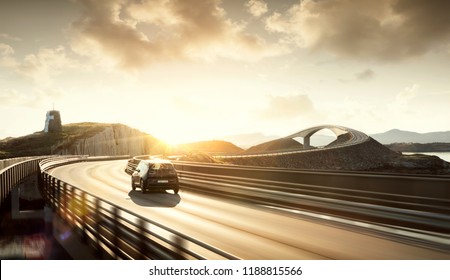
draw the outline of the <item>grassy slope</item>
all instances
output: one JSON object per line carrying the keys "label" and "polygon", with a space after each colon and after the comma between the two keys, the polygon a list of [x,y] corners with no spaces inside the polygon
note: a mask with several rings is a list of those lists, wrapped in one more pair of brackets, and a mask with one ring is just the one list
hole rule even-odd
{"label": "grassy slope", "polygon": [[53,133],[36,132],[30,135],[14,138],[7,138],[0,141],[0,159],[5,158],[28,156],[32,156],[47,155],[51,154],[51,148],[58,143],[69,138],[74,141],[78,139],[90,137],[104,130],[108,126],[112,124],[94,123],[85,122],[87,123],[79,123],[63,125],[62,131]]}

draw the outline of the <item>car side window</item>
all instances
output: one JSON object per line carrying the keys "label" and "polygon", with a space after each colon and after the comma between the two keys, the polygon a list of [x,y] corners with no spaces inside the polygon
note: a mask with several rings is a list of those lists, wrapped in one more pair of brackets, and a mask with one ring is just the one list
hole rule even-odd
{"label": "car side window", "polygon": [[148,164],[144,163],[142,166],[141,171],[144,175],[148,170],[149,166],[148,168]]}
{"label": "car side window", "polygon": [[145,170],[146,166],[144,162],[140,162],[137,167],[138,172],[141,173]]}

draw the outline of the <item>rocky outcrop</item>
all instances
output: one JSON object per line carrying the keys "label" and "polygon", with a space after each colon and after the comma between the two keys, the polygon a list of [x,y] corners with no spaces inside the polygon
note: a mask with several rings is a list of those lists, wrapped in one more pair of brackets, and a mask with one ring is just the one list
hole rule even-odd
{"label": "rocky outcrop", "polygon": [[52,154],[56,154],[65,155],[70,154],[96,156],[107,156],[128,155],[133,156],[154,153],[160,153],[164,151],[164,144],[157,139],[136,129],[131,128],[127,126],[119,124],[113,124],[109,125],[105,125],[103,129],[92,136],[86,137],[77,137],[77,139],[70,137],[52,147]]}
{"label": "rocky outcrop", "polygon": [[450,174],[450,164],[436,157],[430,156],[405,156],[400,153],[392,151],[370,137],[368,140],[360,144],[331,149],[314,149],[309,151],[287,154],[272,154],[265,156],[253,156],[241,157],[221,158],[223,161],[234,164],[243,165],[300,169],[335,170],[376,171],[411,173],[434,174]]}
{"label": "rocky outcrop", "polygon": [[425,155],[421,154],[403,155],[400,154],[394,157],[393,157],[382,167],[377,169],[377,171],[391,171],[393,170],[400,173],[432,174],[433,175],[450,175],[450,163],[445,161],[440,158],[436,156]]}

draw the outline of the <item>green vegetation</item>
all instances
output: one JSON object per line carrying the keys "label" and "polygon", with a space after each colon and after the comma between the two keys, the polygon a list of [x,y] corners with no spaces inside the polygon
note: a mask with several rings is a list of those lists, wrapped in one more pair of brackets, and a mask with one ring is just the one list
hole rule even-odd
{"label": "green vegetation", "polygon": [[77,139],[88,138],[104,130],[107,126],[111,126],[111,124],[107,124],[84,122],[86,123],[80,123],[63,125],[61,132],[45,133],[41,131],[25,136],[14,138],[10,137],[2,140],[0,140],[0,159],[28,156],[48,155],[52,154],[52,147],[65,140],[76,141]]}
{"label": "green vegetation", "polygon": [[104,130],[107,126],[111,126],[111,124],[96,123],[90,122],[85,122],[81,123],[69,124],[63,125],[63,129],[61,133],[63,137],[71,137],[74,139],[84,138],[88,138]]}
{"label": "green vegetation", "polygon": [[0,158],[7,158],[29,156],[47,155],[51,153],[51,147],[63,139],[62,133],[50,133],[36,132],[36,133],[29,135],[16,138],[8,138],[0,141]]}

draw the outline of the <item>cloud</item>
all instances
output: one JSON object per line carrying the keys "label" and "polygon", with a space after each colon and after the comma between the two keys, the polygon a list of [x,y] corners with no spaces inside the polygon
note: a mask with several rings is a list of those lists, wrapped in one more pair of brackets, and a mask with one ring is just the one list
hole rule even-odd
{"label": "cloud", "polygon": [[256,17],[260,17],[268,12],[268,10],[267,3],[261,0],[249,0],[246,5],[247,8],[249,13]]}
{"label": "cloud", "polygon": [[55,48],[42,48],[35,54],[27,54],[22,61],[18,59],[14,56],[15,53],[13,48],[8,45],[0,43],[0,66],[5,67],[17,73],[34,81],[37,85],[46,86],[50,85],[52,82],[52,77],[59,74],[61,70],[72,66],[72,60],[69,59],[63,46],[58,46]]}
{"label": "cloud", "polygon": [[210,108],[206,106],[194,98],[190,98],[184,97],[176,96],[172,98],[172,104],[174,107],[176,112],[180,112],[181,115],[188,116],[192,118],[204,118],[205,115],[210,115],[208,114],[213,113]]}
{"label": "cloud", "polygon": [[16,65],[15,70],[19,73],[33,80],[37,84],[43,86],[48,86],[52,84],[52,80],[54,76],[58,75],[62,70],[71,65],[70,59],[67,57],[65,49],[63,46],[59,46],[55,48],[43,48],[38,51],[37,54],[29,54],[24,57],[23,61]]}
{"label": "cloud", "polygon": [[341,57],[355,58],[374,59],[385,61],[398,60],[422,55],[432,50],[446,47],[450,40],[450,18],[447,13],[450,8],[450,2],[445,0],[422,1],[418,0],[382,0],[378,1],[364,0],[346,0],[324,1],[304,0],[294,5],[284,13],[274,13],[266,19],[266,30],[283,35],[282,41],[312,50],[329,52]]}
{"label": "cloud", "polygon": [[372,80],[375,76],[375,72],[374,71],[370,69],[366,69],[365,71],[359,72],[355,74],[357,80],[364,81]]}
{"label": "cloud", "polygon": [[104,62],[127,69],[136,69],[158,62],[177,59],[200,59],[211,60],[221,57],[237,59],[256,59],[281,52],[275,47],[271,47],[260,37],[245,32],[245,27],[243,23],[234,22],[227,17],[218,0],[197,1],[193,0],[147,0],[135,1],[119,0],[109,1],[75,0],[84,9],[81,18],[72,24],[72,49],[77,53],[99,59],[100,62]]}
{"label": "cloud", "polygon": [[405,105],[406,104],[417,96],[419,89],[420,88],[418,84],[413,84],[412,86],[406,87],[405,88],[405,89],[396,95],[396,102],[401,105]]}
{"label": "cloud", "polygon": [[300,95],[282,96],[271,96],[269,102],[268,107],[263,110],[260,115],[263,119],[270,120],[274,120],[291,119],[299,117],[312,117],[318,115],[313,103],[307,95],[298,94]]}
{"label": "cloud", "polygon": [[26,86],[27,81],[32,81],[32,90],[25,92],[20,92],[13,88],[0,88],[0,103],[3,107],[11,105],[16,106],[37,107],[50,99],[53,100],[59,98],[62,94],[62,90],[54,88],[54,78],[61,73],[61,71],[69,68],[73,66],[73,62],[67,56],[64,47],[60,46],[53,48],[42,48],[37,53],[25,55],[22,59],[18,59],[13,48],[8,45],[0,43],[0,66],[6,69],[10,73],[15,73],[19,78],[24,80],[20,87]]}
{"label": "cloud", "polygon": [[40,89],[36,89],[31,92],[24,93],[17,90],[9,88],[9,89],[0,90],[0,106],[6,107],[15,106],[21,106],[30,108],[35,107],[39,107],[49,103],[58,99],[63,95],[63,91],[59,89],[53,88]]}
{"label": "cloud", "polygon": [[[22,97],[17,91],[17,90],[12,89],[8,89],[0,92],[0,104],[3,106],[7,106],[11,105],[15,103],[22,99]],[[19,101],[19,103],[21,103],[23,102]]]}
{"label": "cloud", "polygon": [[11,46],[6,44],[0,43],[0,54],[2,57],[9,56],[14,54],[14,50]]}
{"label": "cloud", "polygon": [[22,41],[22,39],[18,37],[10,35],[11,34],[5,33],[0,33],[0,39],[3,39],[11,41]]}
{"label": "cloud", "polygon": [[404,119],[404,116],[410,115],[410,117],[418,112],[418,108],[423,107],[421,110],[427,106],[420,105],[417,107],[415,104],[420,96],[419,94],[420,86],[417,84],[413,84],[406,87],[395,95],[394,99],[393,99],[388,103],[386,105],[387,114],[391,116],[393,120],[398,117],[400,119]]}
{"label": "cloud", "polygon": [[14,67],[16,63],[14,58],[13,56],[15,52],[13,48],[9,45],[1,43],[0,44],[0,66],[7,67]]}

